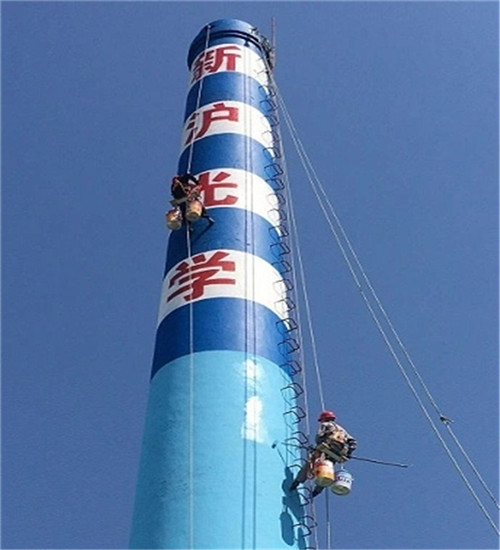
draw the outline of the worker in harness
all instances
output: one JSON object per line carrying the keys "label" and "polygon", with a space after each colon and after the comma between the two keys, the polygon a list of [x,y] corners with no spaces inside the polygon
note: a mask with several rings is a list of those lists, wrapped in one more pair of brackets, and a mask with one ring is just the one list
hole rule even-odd
{"label": "worker in harness", "polygon": [[[310,453],[307,461],[297,475],[290,488],[292,490],[296,489],[300,483],[304,482],[310,474],[317,460],[330,460],[333,464],[346,462],[357,447],[357,442],[345,429],[336,422],[336,415],[331,411],[326,410],[321,412],[318,420],[320,424],[315,440],[316,446],[310,449]],[[313,497],[319,494],[325,487],[316,486],[312,493]]]}
{"label": "worker in harness", "polygon": [[190,225],[190,221],[186,215],[186,211],[193,202],[198,201],[200,205],[201,209],[199,216],[208,219],[210,226],[215,222],[209,215],[205,207],[201,202],[200,197],[202,187],[198,179],[190,173],[187,173],[182,175],[177,175],[172,179],[171,188],[171,193],[174,198],[170,201],[172,206],[180,208],[183,220]]}
{"label": "worker in harness", "polygon": [[343,462],[348,459],[356,448],[357,444],[356,440],[341,426],[335,422],[336,418],[335,414],[331,411],[323,411],[318,418],[320,425],[315,440],[316,440],[317,450],[324,450],[326,457],[334,462]]}

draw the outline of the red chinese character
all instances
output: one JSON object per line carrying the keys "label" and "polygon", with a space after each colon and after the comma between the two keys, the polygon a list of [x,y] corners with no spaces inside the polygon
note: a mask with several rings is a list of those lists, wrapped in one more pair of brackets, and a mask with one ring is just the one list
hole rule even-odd
{"label": "red chinese character", "polygon": [[199,113],[195,112],[190,116],[187,123],[186,130],[188,133],[187,138],[184,144],[185,145],[196,139],[203,137],[209,129],[212,123],[216,121],[227,120],[233,122],[238,122],[239,118],[239,108],[227,106],[222,102],[214,103],[212,107],[202,112],[202,121],[200,126],[197,119]]}
{"label": "red chinese character", "polygon": [[192,68],[192,79],[191,81],[192,83],[200,79],[202,75],[203,71],[203,65],[206,52],[200,54],[195,61]]}
{"label": "red chinese character", "polygon": [[216,73],[225,63],[225,70],[230,71],[236,71],[236,59],[241,57],[239,45],[231,45],[229,46],[224,46],[209,50],[206,51],[199,56],[194,63],[192,71],[193,73],[192,82],[194,82],[201,78],[206,73]]}
{"label": "red chinese character", "polygon": [[235,189],[239,187],[237,183],[225,181],[232,175],[223,171],[222,171],[218,173],[210,180],[210,173],[208,172],[202,174],[198,177],[204,193],[204,203],[206,207],[232,205],[238,201],[238,196],[227,194],[222,198],[216,198],[216,191],[220,189]]}
{"label": "red chinese character", "polygon": [[236,285],[235,278],[216,277],[220,272],[236,272],[236,267],[234,261],[223,260],[230,255],[227,252],[217,251],[207,259],[206,254],[203,253],[193,256],[191,265],[186,261],[181,262],[177,267],[175,273],[169,282],[169,288],[173,288],[174,284],[177,288],[167,297],[167,303],[180,294],[189,293],[183,297],[186,302],[202,297],[206,286],[211,285]]}
{"label": "red chinese character", "polygon": [[196,120],[199,112],[195,112],[190,115],[190,116],[188,120],[186,128],[186,132],[188,133],[188,136],[185,142],[185,146],[186,145],[192,141],[194,137],[194,135],[196,131]]}

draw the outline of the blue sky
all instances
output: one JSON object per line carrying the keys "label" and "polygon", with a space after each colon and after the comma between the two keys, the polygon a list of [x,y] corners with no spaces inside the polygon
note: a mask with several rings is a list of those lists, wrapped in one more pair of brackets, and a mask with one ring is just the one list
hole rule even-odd
{"label": "blue sky", "polygon": [[[176,167],[187,83],[186,54],[192,39],[207,22],[226,17],[244,19],[269,35],[271,15],[276,18],[278,50],[275,77],[309,155],[378,294],[442,411],[454,420],[454,430],[498,500],[498,8],[496,2],[88,2],[2,3],[2,537],[3,548],[125,548],[129,534],[167,236],[163,217],[168,198],[168,182]],[[333,548],[498,548],[498,538],[476,505],[430,429],[371,320],[323,218],[282,124],[326,402],[359,441],[359,455],[412,463],[407,471],[353,462],[354,488],[350,497],[329,499]],[[308,374],[312,426],[320,405],[311,362]],[[318,502],[318,537],[325,542],[325,500]],[[491,516],[499,518],[496,508],[475,484]]]}

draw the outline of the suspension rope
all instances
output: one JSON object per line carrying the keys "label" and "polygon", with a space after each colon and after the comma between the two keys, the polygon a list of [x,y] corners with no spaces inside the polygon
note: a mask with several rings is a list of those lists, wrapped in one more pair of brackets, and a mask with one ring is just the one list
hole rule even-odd
{"label": "suspension rope", "polygon": [[[194,548],[194,314],[193,301],[191,300],[189,304],[189,536],[190,548]],[[188,264],[191,260],[190,227],[188,221],[186,224],[186,242],[188,258]],[[191,272],[190,279],[193,276]]]}
{"label": "suspension rope", "polygon": [[[195,112],[199,109],[201,101],[202,90],[204,81],[204,76],[202,71],[202,73],[199,80],[199,84],[196,103]],[[191,173],[191,167],[192,163],[194,142],[195,141],[194,136],[189,146],[188,162],[187,167],[187,173]],[[209,23],[206,27],[206,38],[204,47],[203,52],[207,52],[206,51],[208,47],[211,26]]]}
{"label": "suspension rope", "polygon": [[[332,221],[332,217],[336,222],[348,246],[349,250],[378,307],[407,359],[415,373],[418,373],[417,378],[422,385],[423,380],[411,358],[406,348],[402,343],[372,287],[364,270],[361,265],[343,228],[302,144],[283,99],[276,85],[279,103],[284,114],[285,120],[311,186],[316,197],[346,262],[356,285],[377,327],[407,384],[434,432],[475,501],[498,535],[499,530],[464,474],[461,468],[440,433],[408,376],[391,343],[364,291],[363,287],[336,229]],[[440,420],[444,422],[449,429],[449,421],[439,410],[427,387],[423,384],[425,393],[440,416]],[[330,210],[330,216],[321,199],[321,193]],[[469,464],[471,464],[470,458],[467,457]],[[454,440],[458,440],[453,433]],[[473,471],[478,471],[474,466]],[[459,448],[464,449],[460,444]]]}
{"label": "suspension rope", "polygon": [[[292,235],[297,252],[297,261],[299,265],[299,277],[302,294],[306,308],[306,316],[313,354],[313,360],[317,377],[317,383],[319,390],[319,395],[322,409],[324,409],[324,402],[321,378],[318,359],[316,351],[316,342],[312,324],[311,311],[308,298],[307,287],[305,283],[305,278],[304,269],[301,257],[300,248],[296,223],[293,211],[293,203],[291,193],[291,187],[287,181],[286,189],[288,190],[290,219],[291,219]],[[305,410],[309,411],[308,386],[306,375],[307,368],[303,367],[300,372],[301,380],[304,391],[303,395]],[[316,508],[313,498],[309,504],[311,517],[316,521]],[[315,548],[319,548],[318,532],[315,528],[313,532]],[[295,275],[296,271],[294,254],[291,256],[294,284],[296,279]],[[306,432],[310,435],[311,429],[308,415],[305,416]],[[327,518],[326,526],[328,538],[330,530],[329,511],[327,507]],[[304,349],[301,346],[300,350],[301,364],[305,365]],[[301,318],[300,305],[297,302],[297,316],[300,321]],[[301,324],[299,321],[299,338],[301,338],[300,333]],[[326,550],[330,550],[329,544]]]}
{"label": "suspension rope", "polygon": [[[317,377],[321,407],[324,410],[324,401],[318,357],[316,349],[317,349],[312,322],[311,310],[308,298],[308,294],[303,263],[300,248],[300,242],[298,238],[298,232],[294,212],[292,190],[288,176],[287,163],[284,149],[282,152],[282,162],[284,174],[285,184],[286,207],[291,221],[292,237],[297,253],[291,255],[292,272],[292,282],[295,288],[301,287],[306,309],[306,316],[310,339],[312,346],[313,360]],[[306,369],[302,368],[300,372],[301,381],[304,391],[304,399],[305,411],[309,410]],[[305,365],[304,349],[301,346],[300,351],[301,364]],[[300,303],[296,302],[298,320],[301,320],[301,308]],[[307,433],[310,433],[309,415],[306,415],[305,420]],[[301,339],[301,323],[299,322],[298,327],[299,339]],[[298,264],[298,270],[295,264],[296,260]],[[298,271],[298,281],[296,274]]]}
{"label": "suspension rope", "polygon": [[[242,526],[241,541],[242,549],[247,547],[247,524],[246,513],[247,499],[251,496],[251,523],[248,529],[251,539],[249,548],[255,547],[256,527],[256,491],[255,460],[256,451],[255,444],[255,435],[256,424],[254,416],[256,412],[248,406],[249,401],[255,394],[255,362],[250,358],[255,349],[256,340],[254,319],[255,315],[254,297],[255,293],[255,283],[249,284],[250,278],[254,269],[253,262],[249,255],[245,253],[244,258],[245,290],[245,300],[244,311],[245,321],[244,336],[245,360],[243,364],[244,372],[244,397],[243,434],[242,492],[243,496],[242,503],[242,515],[241,522]],[[245,137],[243,143],[243,156],[245,205],[244,220],[244,240],[245,246],[249,243],[253,247],[253,239],[251,235],[253,230],[250,215],[252,190],[249,175],[250,168],[249,153],[249,141],[247,133],[249,125],[248,111],[245,107],[248,98],[247,57],[246,52],[243,52],[243,125]],[[253,463],[252,476],[248,476],[249,456]],[[248,480],[254,478],[251,487]]]}
{"label": "suspension rope", "polygon": [[[242,469],[242,497],[241,536],[241,546],[242,550],[246,549],[246,515],[247,493],[248,444],[248,417],[249,411],[247,406],[249,398],[249,361],[249,349],[251,345],[251,336],[249,328],[249,320],[252,316],[251,290],[248,285],[249,263],[248,254],[244,254],[245,289],[244,314],[245,318],[244,329],[245,355],[244,367],[244,390],[243,435],[242,442],[243,446]],[[249,200],[250,184],[247,172],[248,156],[247,150],[248,146],[247,139],[244,140],[244,161],[245,177],[244,179],[245,189],[244,245],[249,242],[249,225],[248,204]],[[243,82],[243,95],[245,100],[247,83],[245,78]],[[246,118],[244,121],[244,127],[246,127]]]}
{"label": "suspension rope", "polygon": [[[189,477],[189,542],[190,548],[194,548],[194,444],[194,394],[195,390],[194,355],[194,314],[193,301],[191,300],[189,304],[189,429]],[[186,221],[186,246],[188,263],[190,263],[192,255],[190,233],[190,224]],[[204,79],[204,75],[201,74],[199,82],[195,112],[199,109],[200,105]],[[193,157],[194,139],[192,139],[189,148],[187,170],[187,174],[191,173],[192,161]],[[211,25],[206,25],[206,38],[203,53],[207,50],[209,41]],[[192,274],[190,274],[190,281],[191,283]]]}
{"label": "suspension rope", "polygon": [[[249,220],[251,251],[250,267],[252,284],[250,305],[252,330],[250,351],[253,357],[251,367],[252,385],[251,383],[252,399],[256,397],[258,392],[255,376],[258,367],[255,361],[257,336],[255,319],[256,315],[256,304],[255,300],[256,292],[255,235],[255,227],[253,209],[253,201],[254,191],[253,186],[249,185],[250,204],[247,203],[245,215]],[[251,142],[251,137],[253,133],[252,116],[249,101],[251,99],[249,74],[250,62],[249,52],[244,50],[243,56],[244,74],[243,102],[244,106],[245,171],[248,183],[248,173],[253,174],[253,160]],[[257,546],[257,502],[258,450],[257,446],[259,423],[257,422],[259,413],[256,406],[252,406],[250,410],[252,415],[251,421],[252,437],[252,456],[253,464],[252,477],[253,481],[252,492],[252,548],[256,550]]]}
{"label": "suspension rope", "polygon": [[[298,287],[297,282],[295,260],[296,256],[299,264],[299,275],[302,292],[306,306],[306,314],[308,325],[310,338],[312,343],[313,355],[318,384],[320,398],[322,409],[324,409],[324,401],[318,360],[316,350],[316,339],[315,341],[311,317],[311,311],[307,295],[307,288],[305,284],[304,268],[301,258],[300,247],[294,213],[291,186],[289,181],[286,157],[282,141],[281,131],[279,126],[276,128],[281,146],[282,166],[283,170],[285,203],[286,212],[289,216],[291,221],[292,237],[297,248],[297,254],[291,254],[291,263],[292,269],[291,273],[292,283],[295,289]],[[305,410],[309,411],[308,388],[306,377],[305,359],[302,345],[299,349],[299,356],[302,367],[299,372],[300,380],[304,391],[303,396]],[[274,91],[275,96],[278,97],[278,89],[273,74],[272,69],[269,64],[266,56],[263,57],[268,79],[269,92]],[[314,499],[308,499],[306,504],[310,511],[310,516],[316,524],[316,508]],[[301,308],[298,300],[296,306],[299,323],[297,328],[299,341],[302,339],[300,317],[301,319]],[[318,529],[312,529],[313,533],[315,548],[319,549]],[[309,417],[306,413],[305,420],[307,434],[311,434],[311,429],[309,421]],[[329,518],[327,524],[329,533]]]}
{"label": "suspension rope", "polygon": [[[286,201],[287,210],[290,216],[292,232],[292,236],[297,252],[291,256],[292,272],[292,279],[294,287],[298,287],[296,274],[298,270],[302,294],[306,308],[306,315],[309,332],[309,336],[312,343],[313,360],[317,377],[317,383],[319,390],[319,395],[322,409],[324,409],[324,402],[319,364],[316,349],[316,342],[314,334],[311,315],[311,311],[308,298],[307,287],[305,283],[305,273],[301,257],[300,246],[298,238],[298,233],[293,208],[292,193],[288,178],[288,173],[285,154],[282,150],[283,161],[282,161],[285,179]],[[300,379],[304,390],[303,397],[305,410],[309,411],[308,386],[306,372],[308,371],[303,367],[300,371]],[[316,510],[314,500],[309,503],[311,516],[316,522]],[[308,415],[305,415],[306,434],[311,434],[311,429]],[[313,532],[315,548],[319,548],[318,532],[314,528]],[[301,345],[299,353],[301,364],[305,365],[304,349]],[[301,316],[301,307],[298,301],[296,305],[297,311],[297,317],[300,322]],[[301,324],[299,321],[298,328],[299,340],[301,340]],[[297,270],[295,263],[295,256],[299,265],[299,269]],[[326,524],[329,526],[329,519]]]}
{"label": "suspension rope", "polygon": [[326,505],[325,509],[326,517],[326,534],[327,544],[326,549],[329,550],[331,549],[331,525],[330,516],[329,495],[327,490],[326,493]]}
{"label": "suspension rope", "polygon": [[[292,232],[297,252],[297,258],[299,269],[299,276],[302,294],[306,311],[306,315],[309,337],[311,342],[311,346],[313,359],[317,381],[321,410],[325,410],[325,404],[323,392],[323,387],[320,370],[317,349],[316,340],[313,327],[311,310],[308,292],[306,282],[305,272],[300,247],[300,242],[298,236],[298,231],[295,217],[291,208],[292,215],[291,220]],[[290,186],[289,191],[290,200],[292,204],[292,194]]]}

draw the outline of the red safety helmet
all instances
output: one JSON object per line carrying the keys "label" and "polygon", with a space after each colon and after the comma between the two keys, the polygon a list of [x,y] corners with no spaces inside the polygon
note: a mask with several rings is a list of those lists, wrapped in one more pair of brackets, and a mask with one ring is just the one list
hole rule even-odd
{"label": "red safety helmet", "polygon": [[336,416],[334,412],[326,410],[325,410],[323,411],[322,411],[318,419],[319,423],[320,422],[331,420],[334,421],[336,418]]}

